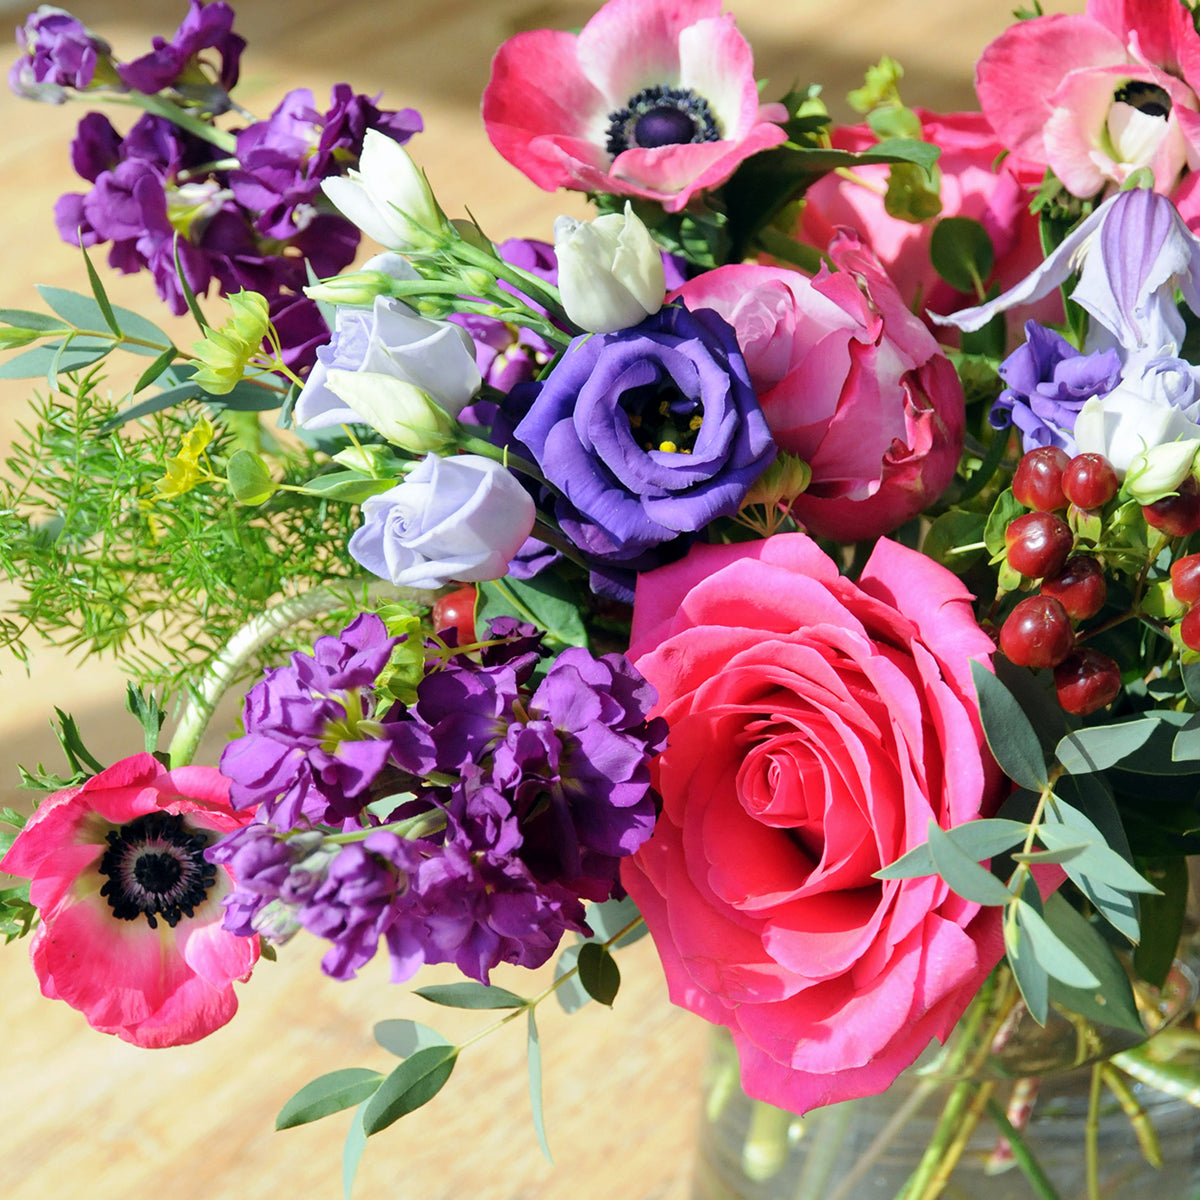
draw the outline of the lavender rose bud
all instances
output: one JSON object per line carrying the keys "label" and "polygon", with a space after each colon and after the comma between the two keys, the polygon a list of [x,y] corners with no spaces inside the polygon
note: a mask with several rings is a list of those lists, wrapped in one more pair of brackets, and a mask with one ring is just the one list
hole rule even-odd
{"label": "lavender rose bud", "polygon": [[533,500],[513,475],[496,461],[473,454],[442,458],[429,453],[399,486],[366,500],[362,507],[364,523],[348,543],[351,556],[368,570],[400,587],[437,588],[452,580],[476,582],[503,577],[510,561],[531,532],[535,517]]}

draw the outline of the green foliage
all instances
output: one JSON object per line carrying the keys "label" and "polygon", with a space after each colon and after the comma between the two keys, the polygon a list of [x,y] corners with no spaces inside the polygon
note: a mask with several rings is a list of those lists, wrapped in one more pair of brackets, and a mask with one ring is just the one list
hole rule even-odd
{"label": "green foliage", "polygon": [[930,243],[930,255],[933,266],[940,276],[959,291],[973,293],[981,299],[984,293],[984,282],[992,272],[995,257],[993,244],[986,230],[978,221],[964,217],[947,217],[938,222],[933,231]]}
{"label": "green foliage", "polygon": [[428,1102],[440,1091],[452,1073],[459,1051],[457,1046],[441,1045],[419,1050],[406,1059],[385,1078],[368,1102],[363,1117],[363,1128],[366,1135],[371,1136]]}
{"label": "green foliage", "polygon": [[472,981],[464,981],[459,983],[436,985],[415,989],[415,994],[432,1003],[448,1007],[474,1010],[520,1008],[527,1007],[531,1002],[505,989]]}
{"label": "green foliage", "polygon": [[279,1131],[314,1121],[356,1105],[375,1094],[383,1077],[379,1072],[362,1068],[345,1068],[322,1075],[304,1086],[287,1101],[276,1117],[275,1128]]}
{"label": "green foliage", "polygon": [[590,997],[609,1007],[613,1004],[620,985],[620,973],[614,958],[608,949],[599,943],[591,941],[581,944],[577,960],[579,981]]}

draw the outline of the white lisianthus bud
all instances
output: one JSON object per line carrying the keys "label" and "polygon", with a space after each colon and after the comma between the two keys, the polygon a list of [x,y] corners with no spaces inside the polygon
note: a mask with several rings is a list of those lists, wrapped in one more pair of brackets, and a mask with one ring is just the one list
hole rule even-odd
{"label": "white lisianthus bud", "polygon": [[554,227],[559,289],[563,306],[571,320],[588,332],[609,333],[635,325],[661,309],[665,293],[665,276],[660,251],[643,222],[633,212],[627,201],[624,212],[608,214],[586,223],[564,216],[557,217]]}
{"label": "white lisianthus bud", "polygon": [[446,221],[423,174],[402,146],[378,130],[367,130],[357,171],[350,169],[345,176],[326,179],[321,186],[328,198],[347,218],[378,243],[392,250],[422,249],[436,242],[446,229]]}
{"label": "white lisianthus bud", "polygon": [[1125,489],[1132,498],[1142,505],[1152,504],[1168,495],[1174,494],[1193,469],[1200,446],[1200,439],[1191,439],[1154,446],[1136,455],[1130,464],[1125,479]]}
{"label": "white lisianthus bud", "polygon": [[453,444],[457,421],[420,388],[395,376],[376,372],[332,369],[328,373],[324,385],[368,424],[393,444],[415,453],[428,453],[446,449]]}

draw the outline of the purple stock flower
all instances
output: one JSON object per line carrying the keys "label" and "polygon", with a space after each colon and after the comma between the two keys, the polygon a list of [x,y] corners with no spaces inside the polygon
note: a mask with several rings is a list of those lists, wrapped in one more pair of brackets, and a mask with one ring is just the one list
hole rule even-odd
{"label": "purple stock flower", "polygon": [[564,498],[556,508],[560,525],[574,543],[595,559],[634,562],[646,550],[703,528],[715,518],[735,514],[750,485],[775,456],[775,445],[758,404],[732,328],[714,312],[671,305],[631,329],[576,338],[546,380],[517,387],[501,411],[516,423],[513,434]]}
{"label": "purple stock flower", "polygon": [[1115,348],[1083,355],[1061,335],[1030,320],[1025,324],[1026,341],[999,366],[999,373],[1007,385],[989,412],[989,422],[998,430],[1015,424],[1022,434],[1023,448],[1027,451],[1043,446],[1056,446],[1073,455],[1076,451],[1073,435],[1076,418],[1084,403],[1093,396],[1107,394],[1120,380],[1121,362]]}
{"label": "purple stock flower", "polygon": [[[372,717],[372,685],[389,660],[397,639],[388,637],[382,620],[374,614],[362,614],[338,635],[317,639],[312,656],[294,652],[289,666],[273,669],[246,694],[243,721],[246,735],[227,745],[219,766],[231,782],[231,802],[234,808],[258,807],[260,818],[288,828],[304,823],[333,823],[356,817],[370,798],[370,788],[397,750],[393,744],[397,721]],[[432,752],[409,733],[401,766],[418,774],[432,766]]]}
{"label": "purple stock flower", "polygon": [[9,73],[10,89],[19,96],[56,103],[65,102],[65,88],[84,90],[92,84],[98,63],[110,55],[111,47],[91,32],[79,21],[64,10],[48,5],[41,5],[15,33],[20,55]]}
{"label": "purple stock flower", "polygon": [[208,86],[208,80],[200,71],[197,58],[204,49],[215,49],[222,59],[216,82],[228,93],[237,83],[240,57],[246,41],[232,31],[234,12],[226,2],[205,4],[202,0],[191,0],[189,11],[171,40],[155,36],[152,41],[153,49],[147,54],[117,68],[121,80],[133,90],[152,95],[171,87]]}

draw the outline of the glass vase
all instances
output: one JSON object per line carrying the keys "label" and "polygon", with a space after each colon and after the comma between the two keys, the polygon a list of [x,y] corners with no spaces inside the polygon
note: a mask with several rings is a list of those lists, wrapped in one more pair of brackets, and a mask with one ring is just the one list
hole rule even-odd
{"label": "glass vase", "polygon": [[[716,1032],[706,1068],[705,1100],[694,1180],[693,1200],[895,1200],[937,1195],[942,1200],[1114,1200],[1153,1190],[1158,1200],[1200,1200],[1200,1095],[1188,1100],[1176,1066],[1200,1064],[1200,1034],[1196,1023],[1197,971],[1179,959],[1157,1001],[1159,1029],[1140,1049],[1128,1053],[1115,1032],[1104,1033],[1052,1011],[1045,1028],[1023,1015],[959,1091],[965,1114],[979,1116],[978,1124],[960,1120],[956,1128],[971,1135],[942,1158],[926,1155],[948,1099],[963,1080],[943,1073],[947,1053],[935,1046],[883,1094],[827,1107],[801,1117],[748,1098],[739,1086],[736,1053],[724,1029]],[[1089,1193],[1085,1162],[1086,1128],[1094,1086],[1099,1095],[1093,1191]],[[921,1190],[904,1192],[925,1158]],[[1005,1120],[1020,1134],[1010,1142],[1001,1130]],[[945,1181],[932,1179],[954,1159]],[[1103,1075],[1094,1081],[1093,1065],[1105,1063]]]}

